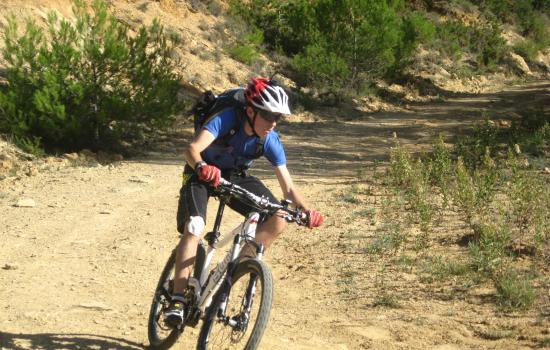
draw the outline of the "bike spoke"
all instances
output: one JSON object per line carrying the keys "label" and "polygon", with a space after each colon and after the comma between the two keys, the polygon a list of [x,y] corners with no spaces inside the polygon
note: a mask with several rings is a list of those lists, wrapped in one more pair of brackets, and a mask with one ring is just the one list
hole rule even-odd
{"label": "bike spoke", "polygon": [[[258,308],[260,304],[260,300],[255,300],[247,301],[247,293],[250,297],[251,275],[246,275],[236,281],[232,286],[227,305],[224,319],[219,319],[215,322],[210,336],[209,349],[243,349],[251,334],[258,312]],[[253,280],[255,288],[254,296],[258,299],[261,294],[261,283],[257,282],[255,276]],[[251,312],[246,312],[248,308]]]}

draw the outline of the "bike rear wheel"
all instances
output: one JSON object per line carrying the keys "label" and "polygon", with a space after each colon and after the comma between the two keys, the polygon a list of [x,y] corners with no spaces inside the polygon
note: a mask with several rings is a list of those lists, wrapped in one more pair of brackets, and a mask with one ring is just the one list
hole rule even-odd
{"label": "bike rear wheel", "polygon": [[[265,263],[255,259],[240,262],[231,277],[232,284],[229,291],[222,288],[216,295],[211,305],[207,311],[199,337],[197,348],[201,350],[209,349],[239,349],[252,350],[258,347],[268,322],[272,304],[273,292],[273,281],[271,272]],[[228,295],[224,318],[219,317],[218,313],[224,295]]]}
{"label": "bike rear wheel", "polygon": [[175,265],[176,251],[174,249],[163,270],[155,291],[150,310],[148,325],[148,336],[151,349],[160,350],[164,350],[170,348],[178,339],[182,332],[181,330],[172,328],[164,323],[163,314],[164,310],[169,306],[173,280],[175,271]]}

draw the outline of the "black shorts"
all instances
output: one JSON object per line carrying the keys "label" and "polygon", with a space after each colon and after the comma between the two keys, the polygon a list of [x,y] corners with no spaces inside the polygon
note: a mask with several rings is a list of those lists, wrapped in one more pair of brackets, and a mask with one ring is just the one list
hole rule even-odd
{"label": "black shorts", "polygon": [[[179,233],[184,233],[185,224],[191,216],[201,216],[206,222],[206,215],[208,199],[212,194],[212,188],[209,184],[199,181],[197,175],[187,164],[184,169],[182,187],[180,191],[177,214],[177,229]],[[269,189],[256,177],[240,174],[233,174],[230,172],[222,172],[222,177],[230,181],[259,196],[264,196],[274,203],[280,203]],[[257,209],[255,209],[249,205],[233,197],[228,204],[229,207],[244,216]]]}

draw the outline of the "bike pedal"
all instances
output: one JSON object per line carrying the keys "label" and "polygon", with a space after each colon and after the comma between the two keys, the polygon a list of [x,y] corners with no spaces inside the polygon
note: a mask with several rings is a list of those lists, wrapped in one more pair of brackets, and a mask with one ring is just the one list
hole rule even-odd
{"label": "bike pedal", "polygon": [[196,311],[189,315],[185,321],[185,325],[188,326],[192,327],[194,328],[198,323],[200,319],[200,312],[201,311],[197,310]]}

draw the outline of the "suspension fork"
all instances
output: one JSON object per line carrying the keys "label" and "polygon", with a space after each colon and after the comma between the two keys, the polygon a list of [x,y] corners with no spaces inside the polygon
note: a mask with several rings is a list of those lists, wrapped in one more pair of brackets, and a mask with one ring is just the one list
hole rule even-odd
{"label": "suspension fork", "polygon": [[234,243],[232,252],[232,256],[231,260],[228,264],[225,277],[221,286],[220,287],[221,298],[220,299],[221,301],[218,308],[217,314],[218,318],[225,319],[225,315],[227,303],[229,295],[232,285],[232,276],[239,262],[239,256],[242,239],[242,235],[237,234],[234,239]]}
{"label": "suspension fork", "polygon": [[[237,260],[233,260],[228,268],[228,273],[224,282],[223,294],[221,296],[221,301],[217,315],[219,319],[234,328],[243,329],[247,328],[250,313],[252,309],[254,298],[256,291],[256,285],[258,277],[256,274],[251,274],[250,278],[248,282],[245,294],[241,304],[241,312],[238,316],[238,319],[230,318],[226,315],[226,311],[227,303],[232,285],[232,279],[231,277],[238,264]],[[261,244],[254,241],[248,241],[256,247],[257,253],[257,259],[261,259],[264,251],[264,246]]]}
{"label": "suspension fork", "polygon": [[243,307],[245,311],[246,315],[249,315],[252,308],[254,298],[256,290],[256,283],[258,278],[257,275],[253,274],[250,278],[247,288],[246,293],[245,300],[243,300]]}
{"label": "suspension fork", "polygon": [[[256,290],[256,284],[258,277],[256,274],[251,274],[249,282],[247,288],[245,298],[243,301],[243,308],[247,317],[250,313],[252,306]],[[263,245],[254,241],[250,242],[255,246],[257,255],[256,256],[257,259],[260,260],[262,259],[265,249]]]}

